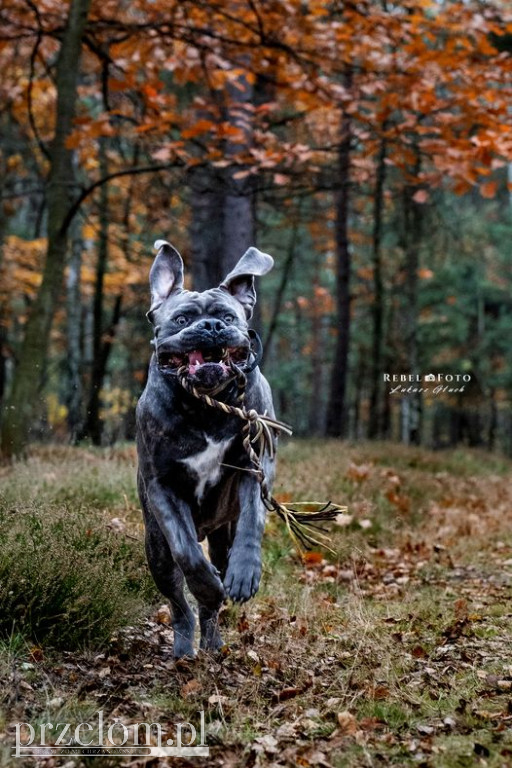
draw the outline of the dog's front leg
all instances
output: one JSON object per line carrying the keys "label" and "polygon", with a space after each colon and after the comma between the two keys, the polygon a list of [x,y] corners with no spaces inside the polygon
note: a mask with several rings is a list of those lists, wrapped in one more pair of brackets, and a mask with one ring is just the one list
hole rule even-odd
{"label": "dog's front leg", "polygon": [[162,486],[159,481],[153,480],[146,484],[146,492],[149,504],[170,548],[173,558],[185,577],[189,589],[200,605],[204,606],[211,611],[218,610],[225,597],[224,589],[217,570],[205,557],[197,539],[197,534],[190,509],[187,504],[177,497],[167,488]]}
{"label": "dog's front leg", "polygon": [[257,592],[260,581],[262,568],[261,557],[261,543],[265,521],[265,508],[261,499],[261,489],[257,480],[252,477],[242,477],[240,481],[239,492],[240,513],[237,523],[235,536],[229,558],[224,584],[228,596],[235,602],[246,602]]}

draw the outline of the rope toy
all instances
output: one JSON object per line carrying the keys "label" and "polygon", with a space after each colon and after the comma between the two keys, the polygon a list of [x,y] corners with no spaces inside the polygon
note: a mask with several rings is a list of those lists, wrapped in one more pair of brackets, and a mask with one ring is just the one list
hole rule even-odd
{"label": "rope toy", "polygon": [[243,423],[243,444],[253,468],[231,467],[238,470],[251,472],[257,477],[261,490],[261,498],[267,510],[276,512],[284,522],[291,537],[301,554],[316,545],[324,547],[334,554],[334,550],[328,545],[328,531],[318,523],[332,520],[340,513],[347,511],[347,507],[337,505],[330,502],[324,503],[307,501],[294,503],[291,507],[278,501],[270,492],[262,464],[265,454],[271,458],[275,457],[275,446],[274,435],[282,433],[292,435],[292,428],[285,423],[253,409],[247,410],[244,405],[247,379],[245,373],[232,361],[230,365],[238,387],[237,405],[229,405],[197,390],[185,376],[186,366],[181,367],[178,371],[178,381],[188,393],[206,405],[239,418]]}

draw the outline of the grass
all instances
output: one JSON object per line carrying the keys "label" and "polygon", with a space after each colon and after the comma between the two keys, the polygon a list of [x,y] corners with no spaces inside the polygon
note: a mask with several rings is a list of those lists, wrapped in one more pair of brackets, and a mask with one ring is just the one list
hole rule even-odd
{"label": "grass", "polygon": [[149,576],[139,538],[120,534],[110,523],[110,513],[115,510],[115,501],[123,500],[127,504],[126,491],[119,492],[127,473],[125,465],[117,478],[111,467],[107,473],[98,461],[91,462],[91,455],[84,452],[43,451],[26,464],[19,464],[13,472],[8,472],[0,489],[0,637],[23,636],[26,642],[38,647],[44,645],[72,650],[83,648],[99,648],[107,642],[114,631],[143,615],[148,600],[157,598]]}
{"label": "grass", "polygon": [[[350,523],[332,529],[337,556],[313,554],[301,562],[278,519],[269,519],[265,536],[263,581],[258,597],[245,607],[227,606],[221,617],[227,648],[218,656],[200,655],[194,663],[176,665],[172,658],[172,632],[154,619],[159,599],[149,581],[142,550],[142,530],[135,493],[135,459],[131,445],[112,451],[53,448],[37,449],[27,463],[0,472],[0,623],[0,766],[16,765],[8,750],[15,722],[83,721],[101,708],[109,721],[176,723],[205,710],[211,755],[207,765],[322,765],[347,768],[386,766],[448,768],[485,765],[494,768],[509,765],[512,749],[510,696],[512,688],[510,609],[512,559],[510,461],[473,450],[436,453],[386,444],[351,445],[337,442],[299,441],[282,445],[276,491],[288,500],[319,499],[349,505]],[[124,763],[104,757],[89,761],[98,768]],[[49,768],[41,758],[34,763]]]}

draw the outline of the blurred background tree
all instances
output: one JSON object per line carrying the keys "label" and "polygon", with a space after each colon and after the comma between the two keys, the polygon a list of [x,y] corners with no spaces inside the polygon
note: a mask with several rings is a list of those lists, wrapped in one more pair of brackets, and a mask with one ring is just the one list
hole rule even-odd
{"label": "blurred background tree", "polygon": [[[393,5],[374,0],[349,3],[240,0],[153,3],[85,0],[30,2],[14,0],[1,10],[0,61],[2,65],[0,255],[0,349],[1,446],[4,457],[22,454],[32,439],[88,440],[100,445],[133,437],[134,405],[144,383],[150,348],[145,312],[153,240],[166,236],[185,254],[189,284],[199,289],[215,284],[251,243],[275,255],[276,269],[260,284],[260,311],[255,321],[265,343],[265,371],[274,388],[279,416],[294,423],[297,434],[396,439],[440,447],[464,442],[512,452],[510,328],[512,324],[510,233],[512,18],[505,2],[412,0]],[[435,396],[390,394],[383,373],[420,375],[431,371],[472,376],[465,392]]]}

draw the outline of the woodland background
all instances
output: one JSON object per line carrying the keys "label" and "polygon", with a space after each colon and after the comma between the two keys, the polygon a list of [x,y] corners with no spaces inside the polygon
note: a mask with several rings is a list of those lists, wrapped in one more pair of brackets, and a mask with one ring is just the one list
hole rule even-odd
{"label": "woodland background", "polygon": [[[0,11],[0,167],[0,351],[1,446],[4,457],[22,454],[30,441],[53,439],[101,444],[133,438],[135,402],[143,387],[150,354],[147,281],[155,238],[167,238],[184,254],[190,285],[200,290],[218,283],[250,244],[274,255],[277,267],[259,285],[260,304],[256,324],[265,345],[264,370],[273,385],[279,417],[294,424],[297,434],[394,439],[436,447],[467,443],[512,453],[512,354],[509,342],[512,328],[511,189],[509,170],[512,159],[512,16],[507,2],[428,0],[339,2],[286,0],[161,1],[85,0],[8,0]],[[466,393],[422,401],[419,396],[388,395],[382,373],[424,374],[432,371],[473,376]]]}

